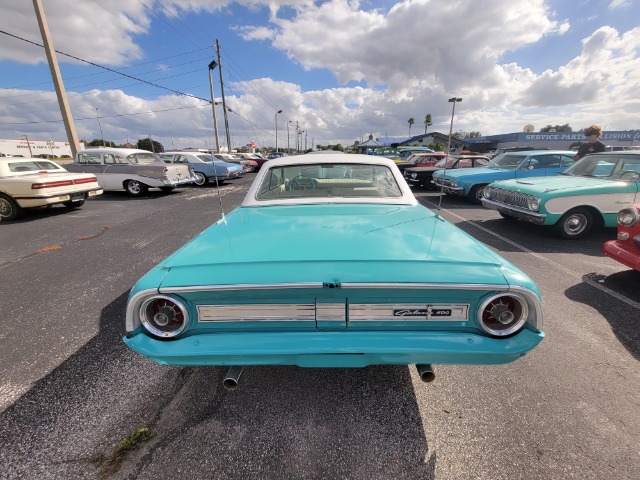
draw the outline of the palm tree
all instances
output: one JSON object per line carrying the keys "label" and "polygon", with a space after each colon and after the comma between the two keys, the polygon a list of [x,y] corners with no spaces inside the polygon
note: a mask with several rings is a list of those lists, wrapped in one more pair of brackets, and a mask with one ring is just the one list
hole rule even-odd
{"label": "palm tree", "polygon": [[425,122],[424,120],[425,127],[425,131],[424,132],[426,136],[428,126],[431,126],[432,124],[432,117],[430,113],[425,116]]}
{"label": "palm tree", "polygon": [[411,127],[415,122],[414,117],[413,119],[412,117],[408,119],[409,127],[409,137],[411,137]]}

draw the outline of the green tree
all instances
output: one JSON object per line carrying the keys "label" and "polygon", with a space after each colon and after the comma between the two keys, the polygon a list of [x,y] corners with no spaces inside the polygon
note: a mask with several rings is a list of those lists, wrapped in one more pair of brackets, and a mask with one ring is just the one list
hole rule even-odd
{"label": "green tree", "polygon": [[415,122],[414,118],[412,117],[408,119],[409,127],[409,137],[411,137],[411,127]]}
{"label": "green tree", "polygon": [[445,150],[445,145],[441,142],[433,142],[428,145],[428,148],[438,152],[441,152]]}
{"label": "green tree", "polygon": [[554,126],[549,124],[545,127],[540,129],[540,132],[548,132],[552,131],[559,132],[571,132],[573,131],[572,126],[571,128],[569,124],[560,125],[556,125]]}
{"label": "green tree", "polygon": [[161,143],[151,139],[152,138],[146,137],[148,138],[138,139],[136,146],[136,148],[150,151],[155,153],[159,153],[164,152],[164,148]]}
{"label": "green tree", "polygon": [[104,146],[109,147],[116,147],[116,143],[112,141],[104,141],[101,139],[93,139],[93,140],[85,144],[90,147],[102,147],[104,143]]}
{"label": "green tree", "polygon": [[424,122],[425,128],[424,133],[426,136],[428,126],[431,126],[432,124],[432,116],[430,113],[425,116],[425,120]]}

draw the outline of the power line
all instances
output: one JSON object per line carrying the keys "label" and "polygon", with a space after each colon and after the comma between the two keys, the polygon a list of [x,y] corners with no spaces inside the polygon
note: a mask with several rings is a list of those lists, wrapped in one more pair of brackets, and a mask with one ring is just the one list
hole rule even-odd
{"label": "power line", "polygon": [[[204,101],[210,104],[212,102],[208,99],[205,99],[194,95],[159,85],[127,74],[83,59],[55,49],[57,53],[79,61],[120,75],[154,87],[172,92],[180,96],[185,96]],[[26,39],[2,30],[0,30],[1,33],[6,35],[43,48],[43,45]]]}
{"label": "power line", "polygon": [[[181,107],[167,109],[156,110],[144,112],[138,112],[125,114],[103,115],[100,116],[101,119],[106,118],[111,118],[132,116],[143,115],[188,109],[205,107],[207,105],[195,105],[191,106]],[[46,123],[58,123],[64,121],[61,119],[59,120],[44,120],[40,121],[20,122],[16,122],[4,123],[0,124],[0,127],[12,125],[28,125]],[[77,121],[91,120],[95,120],[95,117],[91,116],[92,117],[86,117],[74,119]]]}

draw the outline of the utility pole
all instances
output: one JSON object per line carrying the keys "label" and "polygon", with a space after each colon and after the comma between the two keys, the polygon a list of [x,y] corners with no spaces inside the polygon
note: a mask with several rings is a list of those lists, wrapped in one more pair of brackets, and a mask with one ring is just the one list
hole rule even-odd
{"label": "utility pole", "polygon": [[219,44],[218,40],[216,38],[216,46],[219,71],[220,80],[221,86],[221,90],[223,110],[226,134],[228,153],[231,153],[230,135],[228,121],[227,109],[225,101],[224,86],[223,79],[221,62]]}
{"label": "utility pole", "polygon": [[212,70],[218,65],[216,61],[212,60],[208,65],[209,71],[209,79],[210,85],[211,101],[213,117],[213,121],[215,137],[216,147],[216,153],[220,153],[219,137],[218,130],[217,120],[215,108],[215,102],[213,86],[212,75]]}
{"label": "utility pole", "polygon": [[39,27],[46,53],[59,104],[71,152],[74,157],[79,150],[79,142],[73,119],[68,102],[67,96],[61,76],[58,64],[55,49],[50,34],[41,0],[33,0],[34,7]]}
{"label": "utility pole", "polygon": [[30,155],[30,157],[33,157],[31,146],[27,135],[26,134],[22,136],[24,136],[27,142],[28,147]]}

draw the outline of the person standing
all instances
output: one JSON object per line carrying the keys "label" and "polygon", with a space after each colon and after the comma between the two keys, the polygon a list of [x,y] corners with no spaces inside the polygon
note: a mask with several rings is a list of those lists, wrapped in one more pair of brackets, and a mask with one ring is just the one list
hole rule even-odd
{"label": "person standing", "polygon": [[578,160],[586,155],[605,151],[605,145],[599,141],[599,138],[602,134],[602,128],[597,125],[592,125],[586,128],[585,127],[583,134],[587,139],[587,143],[581,144],[574,158],[576,160]]}

